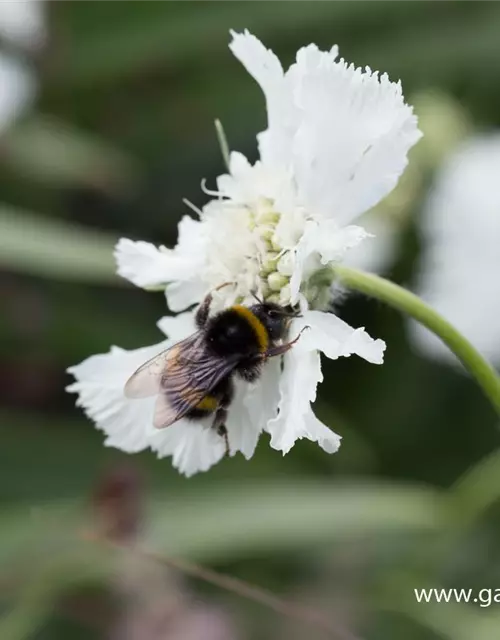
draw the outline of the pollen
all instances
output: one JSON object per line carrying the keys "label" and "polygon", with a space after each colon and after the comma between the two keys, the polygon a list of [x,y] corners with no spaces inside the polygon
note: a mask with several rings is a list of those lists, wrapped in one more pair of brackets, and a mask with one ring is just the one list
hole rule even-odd
{"label": "pollen", "polygon": [[218,403],[217,399],[213,396],[207,395],[196,405],[196,409],[207,411],[214,411],[217,409]]}

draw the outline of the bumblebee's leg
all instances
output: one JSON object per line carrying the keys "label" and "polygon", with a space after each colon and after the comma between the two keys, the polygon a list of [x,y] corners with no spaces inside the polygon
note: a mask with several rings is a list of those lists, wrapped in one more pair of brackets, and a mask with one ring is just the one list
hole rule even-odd
{"label": "bumblebee's leg", "polygon": [[304,326],[301,330],[297,336],[290,342],[272,347],[262,354],[262,359],[267,360],[268,358],[278,356],[283,354],[290,350],[293,346],[300,338],[304,330],[311,328],[308,326]]}
{"label": "bumblebee's leg", "polygon": [[227,419],[228,413],[227,409],[224,407],[219,407],[216,411],[212,425],[212,427],[217,433],[220,436],[224,439],[225,443],[225,455],[229,457],[230,449],[227,429],[225,423]]}
{"label": "bumblebee's leg", "polygon": [[211,428],[215,430],[219,436],[223,437],[225,444],[225,455],[229,457],[230,449],[227,429],[225,425],[228,415],[228,410],[234,395],[234,385],[230,376],[227,376],[211,391],[219,397],[219,404],[215,412]]}
{"label": "bumblebee's leg", "polygon": [[212,302],[212,293],[207,294],[207,295],[199,306],[195,313],[195,323],[198,328],[203,328],[208,320],[211,302]]}
{"label": "bumblebee's leg", "polygon": [[247,382],[251,383],[257,380],[261,372],[263,363],[269,358],[281,355],[290,350],[299,339],[303,331],[310,327],[306,326],[300,332],[296,338],[290,342],[272,347],[265,352],[254,355],[241,361],[236,368],[235,371],[240,378]]}
{"label": "bumblebee's leg", "polygon": [[200,329],[204,327],[208,319],[210,310],[210,306],[213,298],[213,291],[218,291],[219,289],[234,283],[227,282],[220,285],[206,295],[204,299],[196,311],[195,316],[195,320],[196,326]]}
{"label": "bumblebee's leg", "polygon": [[255,382],[258,378],[260,374],[262,366],[262,359],[263,354],[260,354],[256,357],[247,358],[240,363],[236,368],[236,372],[240,379],[250,383]]}

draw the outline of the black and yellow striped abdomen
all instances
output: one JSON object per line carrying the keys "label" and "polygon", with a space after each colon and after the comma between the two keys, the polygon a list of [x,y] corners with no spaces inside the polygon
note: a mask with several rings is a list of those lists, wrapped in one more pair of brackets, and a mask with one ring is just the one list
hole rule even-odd
{"label": "black and yellow striped abdomen", "polygon": [[226,406],[230,403],[233,396],[233,384],[230,375],[228,375],[221,380],[213,389],[186,414],[186,417],[190,419],[198,419],[207,417],[213,414],[222,406]]}

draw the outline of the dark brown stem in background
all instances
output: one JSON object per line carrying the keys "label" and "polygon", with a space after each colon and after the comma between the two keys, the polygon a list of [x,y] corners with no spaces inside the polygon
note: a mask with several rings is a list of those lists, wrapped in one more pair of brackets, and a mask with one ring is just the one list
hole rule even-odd
{"label": "dark brown stem in background", "polygon": [[283,600],[271,592],[236,578],[219,573],[213,570],[185,560],[164,556],[139,548],[120,545],[122,549],[134,552],[182,573],[206,582],[263,605],[280,614],[322,631],[323,633],[336,640],[361,640],[360,638],[341,626],[335,623],[319,612],[294,603]]}
{"label": "dark brown stem in background", "polygon": [[165,566],[197,579],[201,580],[258,603],[286,617],[290,618],[321,631],[325,635],[335,640],[361,640],[357,636],[321,613],[293,602],[287,602],[269,591],[233,577],[221,574],[209,568],[184,560],[161,555],[142,548],[137,543],[141,509],[141,494],[139,481],[133,469],[119,469],[106,475],[95,491],[93,500],[97,529],[92,532],[87,532],[84,537],[89,541],[107,544],[119,550],[137,554],[141,557]]}

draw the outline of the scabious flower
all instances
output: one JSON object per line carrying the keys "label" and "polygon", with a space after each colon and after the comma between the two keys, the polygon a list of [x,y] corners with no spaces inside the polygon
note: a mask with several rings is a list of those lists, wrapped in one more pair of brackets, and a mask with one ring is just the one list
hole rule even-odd
{"label": "scabious flower", "polygon": [[[498,186],[500,171],[500,132],[473,137],[467,140],[448,158],[438,173],[421,218],[421,228],[423,247],[420,270],[416,286],[417,293],[457,327],[485,357],[500,364],[500,297],[498,293],[498,275],[500,268],[500,192]],[[439,361],[458,364],[456,357],[434,334],[415,322],[410,322],[411,336],[423,354]]]}
{"label": "scabious flower", "polygon": [[[271,447],[287,453],[299,438],[309,438],[331,453],[339,448],[340,438],[316,418],[311,407],[318,383],[322,380],[320,352],[332,359],[356,354],[370,362],[382,363],[385,342],[372,339],[363,328],[352,328],[331,312],[335,289],[332,267],[369,235],[364,229],[350,223],[391,191],[407,163],[407,151],[421,137],[411,107],[405,105],[400,84],[367,69],[361,70],[338,59],[337,47],[323,53],[313,44],[299,50],[296,61],[285,73],[278,58],[252,35],[233,33],[230,48],[262,88],[267,102],[268,128],[257,136],[261,159],[252,166],[241,153],[231,152],[228,173],[219,177],[212,198],[194,218],[186,215],[179,224],[178,245],[173,249],[122,239],[116,246],[118,273],[143,288],[164,287],[169,309],[179,313],[200,302],[207,292],[227,281],[234,284],[216,292],[212,309],[219,310],[236,302],[252,303],[252,291],[266,300],[300,308],[303,316],[292,321],[289,337],[295,337],[306,324],[309,329],[283,358],[269,360],[256,384],[236,383],[236,395],[226,424],[231,455],[238,451],[251,458],[261,431],[269,432]],[[172,455],[174,466],[187,475],[209,468],[224,455],[224,442],[212,429],[183,419],[164,431],[151,428],[154,399],[126,400],[122,392],[125,381],[142,362],[194,331],[193,313],[189,311],[160,320],[159,327],[169,338],[157,345],[131,352],[115,348],[108,354],[95,356],[70,369],[77,381],[68,390],[79,393],[79,403],[107,436],[106,444],[132,452],[151,447],[159,456]]]}

